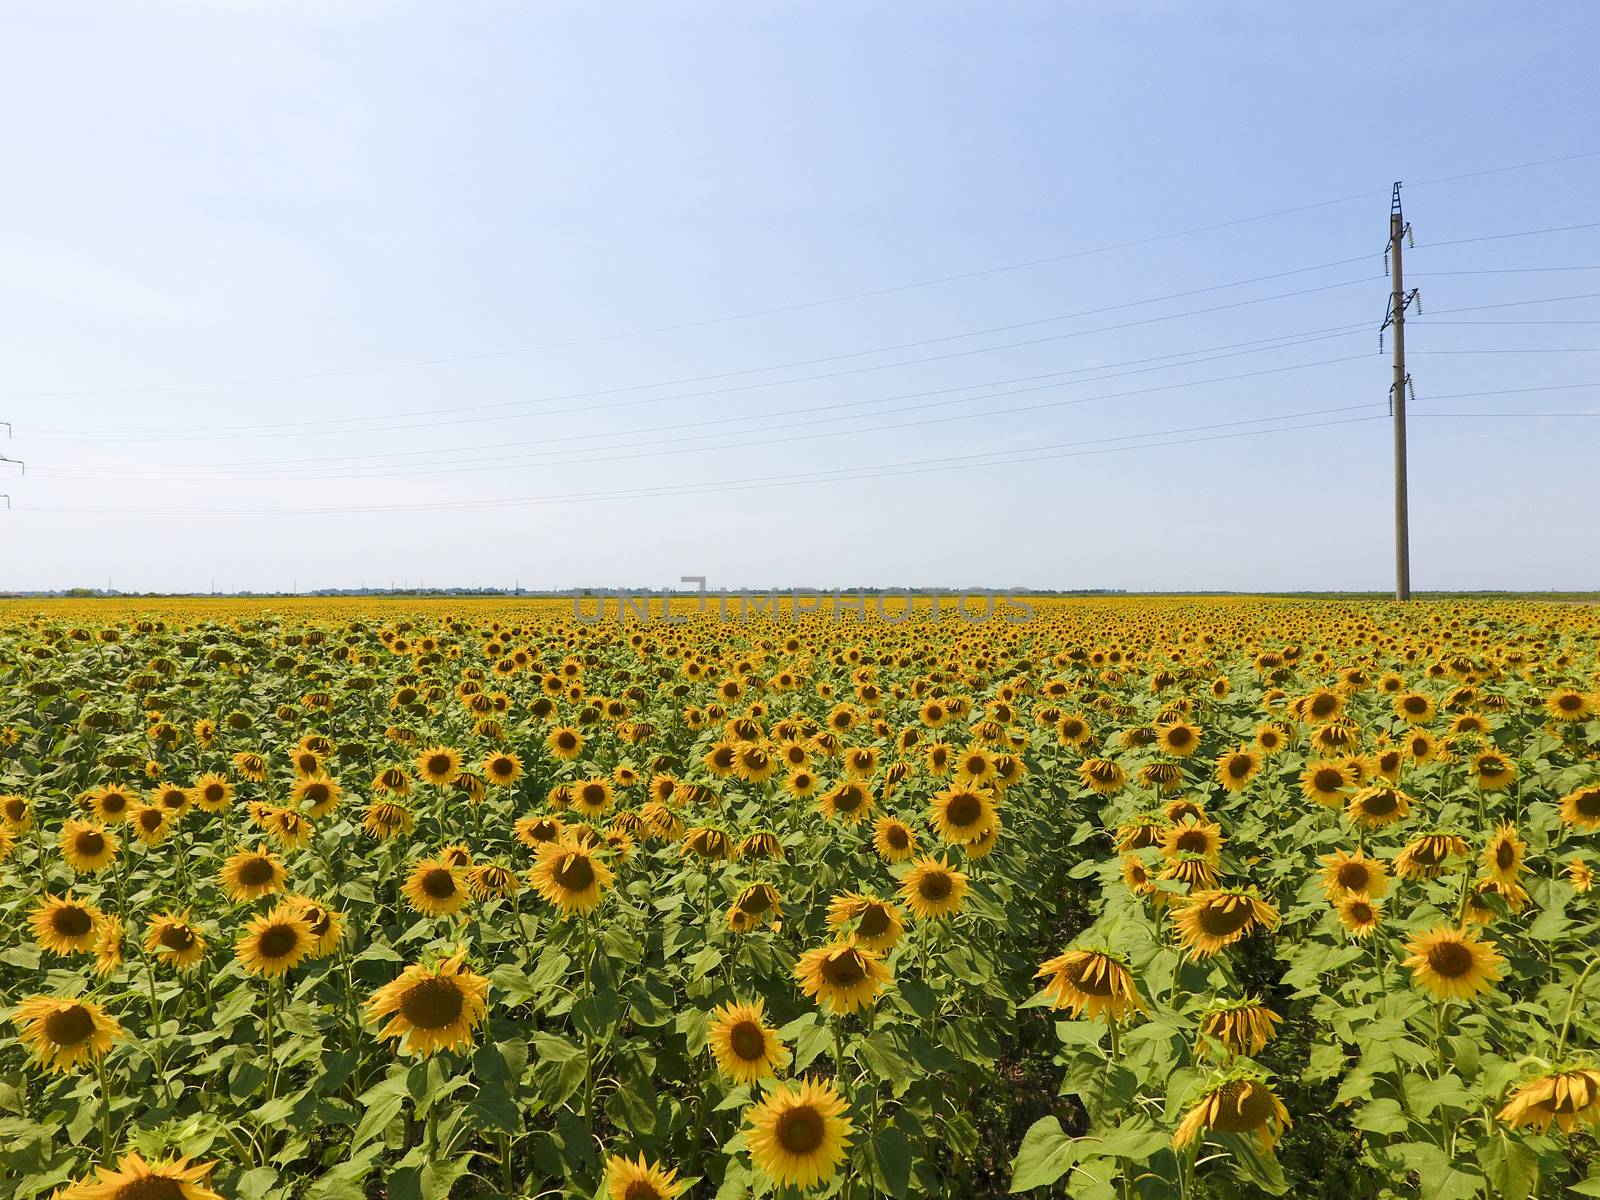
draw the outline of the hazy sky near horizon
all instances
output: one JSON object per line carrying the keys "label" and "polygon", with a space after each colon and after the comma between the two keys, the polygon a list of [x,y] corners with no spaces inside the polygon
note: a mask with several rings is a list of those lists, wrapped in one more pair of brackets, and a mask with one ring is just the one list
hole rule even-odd
{"label": "hazy sky near horizon", "polygon": [[0,464],[0,589],[257,590],[351,586],[659,586],[701,574],[714,586],[960,585],[1252,590],[1385,588],[1393,577],[1389,358],[1379,351],[1389,184],[1399,178],[1417,242],[1404,261],[1424,306],[1410,326],[1413,581],[1417,588],[1600,588],[1600,532],[1592,500],[1600,426],[1600,406],[1600,227],[1501,237],[1599,221],[1600,155],[1458,180],[1460,174],[1599,151],[1595,5],[1159,3],[331,3],[198,0],[126,4],[13,3],[0,18],[0,106],[9,170],[0,203],[0,417],[15,429]]}

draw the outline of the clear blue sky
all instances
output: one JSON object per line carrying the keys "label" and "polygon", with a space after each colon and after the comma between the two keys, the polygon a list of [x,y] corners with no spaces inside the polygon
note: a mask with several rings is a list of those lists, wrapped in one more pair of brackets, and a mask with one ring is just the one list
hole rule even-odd
{"label": "clear blue sky", "polygon": [[[1377,346],[1389,185],[1598,150],[1595,5],[948,3],[49,3],[11,5],[0,50],[7,175],[0,202],[0,407],[28,477],[0,463],[0,588],[247,589],[362,585],[664,585],[690,573],[723,585],[969,584],[1150,589],[1385,588],[1392,580],[1390,429],[1384,419],[1108,453],[1132,435],[1256,421],[1154,439],[1172,442],[1382,413],[1390,372]],[[1418,247],[1405,259],[1425,305],[1411,329],[1414,581],[1418,588],[1600,587],[1600,534],[1592,504],[1600,418],[1431,415],[1600,411],[1600,387],[1457,399],[1462,392],[1600,381],[1599,326],[1596,299],[1479,310],[1478,306],[1600,291],[1600,270],[1524,271],[1600,264],[1600,229],[1440,246],[1439,242],[1599,221],[1600,157],[1406,189]],[[1193,235],[758,317],[618,338],[621,334],[860,293],[1127,242],[1357,194],[1361,198]],[[710,485],[821,473],[825,482],[707,492]],[[1300,273],[1175,300],[1160,297],[1291,271]]]}

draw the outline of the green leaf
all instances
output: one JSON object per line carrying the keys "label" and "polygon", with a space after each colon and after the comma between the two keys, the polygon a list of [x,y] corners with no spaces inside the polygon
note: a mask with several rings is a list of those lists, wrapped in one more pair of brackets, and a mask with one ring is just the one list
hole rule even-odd
{"label": "green leaf", "polygon": [[878,1130],[871,1143],[873,1179],[878,1189],[899,1200],[907,1195],[914,1156],[913,1146],[904,1133],[892,1126]]}
{"label": "green leaf", "polygon": [[1477,1147],[1478,1161],[1491,1185],[1496,1200],[1524,1200],[1533,1195],[1539,1179],[1538,1156],[1522,1143],[1513,1139],[1502,1129],[1497,1129],[1492,1133],[1478,1140]]}
{"label": "green leaf", "polygon": [[1354,1114],[1352,1121],[1356,1127],[1373,1133],[1388,1134],[1402,1133],[1408,1128],[1409,1122],[1396,1101],[1388,1098],[1379,1098],[1370,1101]]}
{"label": "green leaf", "polygon": [[1082,1159],[1085,1149],[1083,1142],[1066,1136],[1056,1116],[1045,1116],[1030,1126],[1012,1163],[1011,1194],[1053,1184]]}

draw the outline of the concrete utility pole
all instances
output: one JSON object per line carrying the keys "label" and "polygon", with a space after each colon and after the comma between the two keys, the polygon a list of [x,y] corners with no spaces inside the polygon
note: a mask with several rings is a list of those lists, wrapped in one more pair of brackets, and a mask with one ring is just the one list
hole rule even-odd
{"label": "concrete utility pole", "polygon": [[1387,314],[1379,335],[1393,327],[1393,372],[1390,393],[1390,406],[1394,421],[1396,598],[1399,602],[1411,599],[1407,467],[1406,392],[1411,382],[1405,362],[1404,318],[1406,309],[1414,299],[1420,303],[1416,289],[1406,294],[1403,283],[1402,244],[1411,239],[1411,230],[1403,215],[1400,196],[1401,182],[1396,182],[1393,188],[1390,219],[1388,257],[1392,285]]}

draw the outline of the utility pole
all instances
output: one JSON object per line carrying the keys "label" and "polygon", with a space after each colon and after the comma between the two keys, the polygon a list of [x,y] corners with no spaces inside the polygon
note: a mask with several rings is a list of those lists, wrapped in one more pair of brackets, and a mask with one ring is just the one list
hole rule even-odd
{"label": "utility pole", "polygon": [[1404,318],[1407,307],[1416,299],[1420,313],[1420,300],[1416,288],[1408,294],[1403,290],[1402,243],[1411,240],[1411,227],[1404,220],[1400,196],[1401,182],[1396,182],[1393,187],[1387,257],[1391,275],[1391,292],[1386,316],[1380,331],[1380,347],[1384,331],[1393,328],[1393,370],[1390,394],[1390,406],[1394,424],[1395,532],[1396,571],[1395,597],[1398,602],[1411,599],[1407,466],[1406,393],[1411,383],[1405,361]]}

